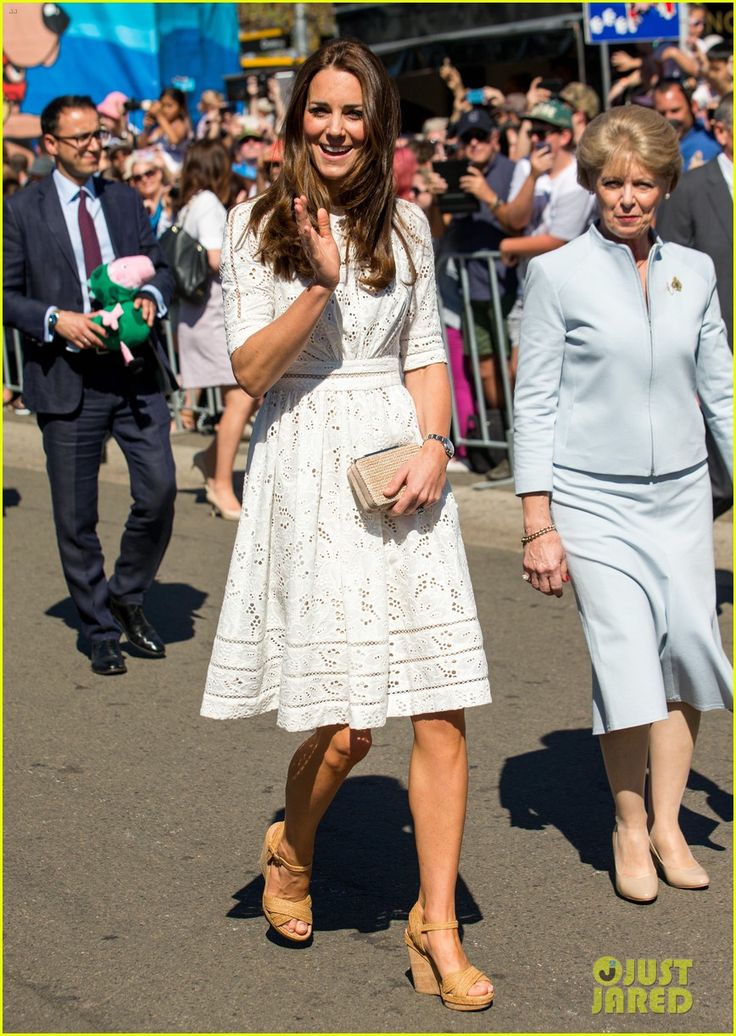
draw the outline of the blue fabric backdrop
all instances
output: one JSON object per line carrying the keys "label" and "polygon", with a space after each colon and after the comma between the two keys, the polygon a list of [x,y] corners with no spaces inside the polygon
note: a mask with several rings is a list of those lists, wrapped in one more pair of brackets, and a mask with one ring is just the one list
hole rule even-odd
{"label": "blue fabric backdrop", "polygon": [[194,90],[189,96],[191,115],[196,115],[195,106],[202,91],[209,88],[223,90],[222,76],[240,71],[236,3],[69,3],[60,3],[71,22],[62,36],[59,58],[52,67],[29,69],[27,74],[28,90],[23,105],[23,111],[38,114],[49,100],[58,95],[70,93],[89,94],[97,103],[111,90],[120,90],[131,97],[155,99],[175,76],[188,76],[194,80]]}

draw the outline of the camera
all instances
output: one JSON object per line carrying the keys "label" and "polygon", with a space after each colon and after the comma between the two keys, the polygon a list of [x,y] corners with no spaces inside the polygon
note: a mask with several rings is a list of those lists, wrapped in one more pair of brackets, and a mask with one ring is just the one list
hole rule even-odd
{"label": "camera", "polygon": [[154,102],[149,99],[142,99],[130,98],[123,103],[123,112],[128,113],[134,111],[140,110],[147,112]]}

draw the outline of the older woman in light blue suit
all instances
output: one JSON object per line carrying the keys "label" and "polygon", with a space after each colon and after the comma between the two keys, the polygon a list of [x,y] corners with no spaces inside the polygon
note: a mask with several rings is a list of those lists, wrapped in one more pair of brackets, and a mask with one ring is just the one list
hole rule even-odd
{"label": "older woman in light blue suit", "polygon": [[[613,842],[616,889],[624,898],[649,903],[658,893],[657,869],[671,886],[703,889],[710,879],[693,857],[678,824],[701,711],[732,707],[731,670],[721,646],[715,614],[711,502],[704,433],[704,419],[729,467],[732,462],[732,361],[719,308],[713,264],[707,255],[659,240],[654,232],[656,205],[677,183],[681,166],[676,132],[657,112],[626,106],[601,115],[589,124],[578,150],[578,180],[597,195],[600,223],[566,246],[531,261],[527,278],[515,402],[515,482],[524,507],[524,579],[544,594],[561,596],[563,583],[572,580],[593,665],[593,732],[599,735],[616,814]],[[649,765],[648,801],[644,801],[647,761]]]}

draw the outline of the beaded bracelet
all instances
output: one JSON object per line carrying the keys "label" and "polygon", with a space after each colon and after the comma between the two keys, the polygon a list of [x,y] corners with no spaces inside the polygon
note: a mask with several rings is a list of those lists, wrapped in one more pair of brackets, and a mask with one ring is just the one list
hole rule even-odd
{"label": "beaded bracelet", "polygon": [[549,532],[556,531],[556,525],[552,524],[533,533],[521,536],[521,543],[524,545]]}

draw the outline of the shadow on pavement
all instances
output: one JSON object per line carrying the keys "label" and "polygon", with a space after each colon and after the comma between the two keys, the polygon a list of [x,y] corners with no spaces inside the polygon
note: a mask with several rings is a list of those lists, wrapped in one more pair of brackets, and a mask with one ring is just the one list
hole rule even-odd
{"label": "shadow on pavement", "polygon": [[[613,806],[597,739],[588,728],[552,731],[541,739],[544,748],[509,758],[503,768],[499,784],[500,804],[509,812],[510,826],[541,831],[549,825],[556,827],[577,851],[581,862],[603,872],[611,868],[611,837],[614,821]],[[712,833],[719,826],[717,821],[683,806],[680,818],[681,827],[689,844],[705,846],[721,852],[726,848],[710,840]],[[693,769],[688,782],[689,789],[707,792],[707,804],[722,819],[730,819],[733,797]]]}
{"label": "shadow on pavement", "polygon": [[[198,611],[207,599],[208,594],[184,583],[161,583],[155,580],[145,597],[144,606],[146,615],[166,644],[172,644],[192,639],[195,633],[194,620],[200,617]],[[79,617],[75,607],[70,597],[66,597],[46,610],[45,615],[63,620],[65,624],[79,634],[77,645],[78,649],[86,653],[86,645],[81,635]]]}
{"label": "shadow on pavement", "polygon": [[3,517],[8,509],[19,506],[22,498],[18,490],[12,487],[3,488]]}
{"label": "shadow on pavement", "polygon": [[[405,920],[416,899],[419,881],[413,830],[406,789],[395,779],[381,776],[349,777],[336,797],[318,831],[311,891],[316,931],[352,929],[363,934],[387,930],[392,921]],[[234,894],[237,903],[226,916],[233,918],[260,918],[263,880],[260,876]],[[457,915],[462,924],[473,924],[483,917],[472,894],[460,875],[457,888]],[[283,818],[283,810],[262,824],[264,835],[269,824]]]}

